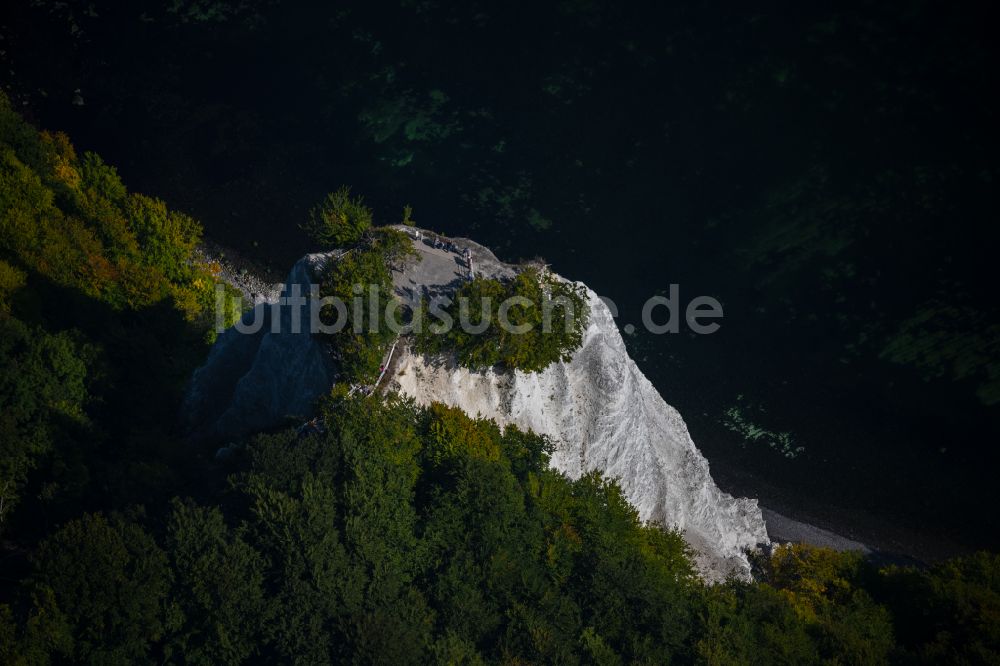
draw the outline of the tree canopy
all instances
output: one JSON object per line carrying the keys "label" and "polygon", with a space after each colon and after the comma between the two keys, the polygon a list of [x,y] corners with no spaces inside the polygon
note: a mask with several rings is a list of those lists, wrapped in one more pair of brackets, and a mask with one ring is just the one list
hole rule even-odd
{"label": "tree canopy", "polygon": [[[508,281],[479,277],[461,285],[443,311],[452,325],[444,330],[439,322],[426,320],[417,337],[417,349],[430,353],[454,352],[460,365],[479,370],[499,366],[505,369],[539,372],[555,361],[568,361],[581,345],[588,321],[589,308],[583,287],[560,279],[529,266]],[[429,313],[430,303],[422,309]]]}
{"label": "tree canopy", "polygon": [[248,661],[450,663],[885,663],[893,660],[933,664],[945,658],[984,664],[1000,655],[993,619],[1000,610],[1000,559],[984,554],[926,570],[875,567],[858,554],[784,545],[756,558],[757,581],[705,586],[697,577],[683,537],[656,524],[643,524],[616,484],[593,472],[573,481],[548,466],[549,440],[438,404],[422,407],[392,395],[382,398],[329,398],[322,407],[322,428],[287,430],[253,437],[227,467],[228,480],[199,500],[175,499],[162,505],[161,514],[87,514],[66,523],[41,543],[14,606],[0,606],[0,628],[8,658],[55,657],[71,661],[124,663],[165,659],[210,664]]}
{"label": "tree canopy", "polygon": [[352,197],[350,187],[342,186],[335,191],[327,194],[323,201],[309,211],[309,219],[303,226],[304,230],[318,243],[324,248],[342,247],[349,246],[359,241],[372,224],[372,210],[365,205],[362,197],[358,196]]}
{"label": "tree canopy", "polygon": [[385,318],[385,307],[396,299],[393,291],[391,270],[394,266],[418,256],[406,234],[391,228],[379,228],[368,231],[364,238],[345,252],[329,261],[320,278],[320,295],[325,298],[332,297],[344,306],[339,313],[334,306],[325,305],[320,315],[329,326],[341,318],[340,329],[327,337],[339,362],[342,376],[346,381],[371,382],[378,374],[383,357],[392,341],[399,335],[400,329],[391,325]]}

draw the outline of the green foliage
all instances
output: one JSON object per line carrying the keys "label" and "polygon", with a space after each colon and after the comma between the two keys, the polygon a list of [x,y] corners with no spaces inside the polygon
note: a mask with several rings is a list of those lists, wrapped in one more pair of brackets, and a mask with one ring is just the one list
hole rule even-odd
{"label": "green foliage", "polygon": [[806,625],[779,591],[767,585],[756,586],[739,583],[731,583],[707,589],[704,615],[704,632],[697,645],[698,656],[703,663],[724,666],[734,666],[748,664],[811,664],[820,662],[819,651],[810,636]]}
{"label": "green foliage", "polygon": [[85,383],[88,359],[93,356],[93,350],[82,345],[69,334],[48,334],[0,312],[0,531],[4,529],[5,519],[18,502],[29,473],[51,449],[67,428],[86,421],[83,408],[88,396]]}
{"label": "green foliage", "polygon": [[372,224],[372,212],[364,203],[362,197],[351,197],[350,187],[342,186],[337,190],[326,195],[323,201],[310,211],[310,219],[302,228],[318,243],[325,248],[349,246],[359,241]]}
{"label": "green foliage", "polygon": [[187,277],[189,270],[188,262],[201,236],[200,226],[192,219],[182,213],[168,210],[163,201],[136,194],[128,197],[126,210],[129,222],[139,244],[143,250],[143,261],[146,265],[159,269],[169,280],[180,281]]}
{"label": "green foliage", "polygon": [[261,555],[225,524],[222,513],[217,507],[205,508],[175,500],[168,528],[167,547],[176,576],[173,597],[184,610],[183,621],[174,631],[167,651],[182,657],[188,663],[217,664],[238,664],[251,656],[255,644],[265,627],[266,613],[263,585],[264,562]]}
{"label": "green foliage", "polygon": [[[193,220],[155,199],[128,192],[115,171],[92,152],[78,156],[65,134],[40,132],[23,120],[0,92],[0,256],[0,369],[0,418],[2,458],[0,462],[0,528],[29,539],[45,525],[78,515],[82,504],[93,509],[126,496],[148,498],[174,481],[176,470],[166,463],[171,454],[183,459],[173,433],[181,392],[190,372],[207,350],[203,343],[214,334],[218,267],[205,264],[194,251],[202,230]],[[239,315],[232,289],[225,290],[221,311],[226,324]]]}
{"label": "green foliage", "polygon": [[971,556],[948,561],[927,570],[919,570],[894,566],[884,570],[874,586],[873,595],[892,612],[898,638],[898,652],[901,661],[922,664],[950,663],[969,664],[1000,663],[1000,555],[981,552]]}
{"label": "green foliage", "polygon": [[[256,437],[246,450],[245,465],[231,477],[228,501],[204,507],[175,499],[165,521],[164,552],[135,524],[90,514],[63,527],[39,548],[31,591],[16,614],[0,610],[0,631],[14,636],[14,651],[79,661],[144,661],[162,653],[167,661],[234,664],[243,661],[334,663],[389,661],[420,664],[436,660],[580,663],[582,653],[601,663],[683,660],[695,635],[693,607],[699,589],[680,536],[641,523],[616,486],[594,474],[574,482],[549,469],[545,439],[437,405],[425,409],[391,396],[384,401],[339,398],[325,405],[323,430],[301,435],[293,430]],[[30,628],[45,616],[44,631]]]}
{"label": "green foliage", "polygon": [[845,654],[853,663],[877,663],[886,661],[894,641],[889,613],[874,602],[868,592],[863,589],[863,576],[868,570],[858,552],[839,552],[802,545],[779,546],[763,568],[763,580],[778,589],[789,601],[797,616],[807,623],[824,658]]}
{"label": "green foliage", "polygon": [[271,629],[273,649],[281,662],[296,659],[314,662],[390,659],[407,663],[420,663],[421,652],[428,639],[428,611],[420,593],[411,585],[416,547],[416,516],[411,499],[418,471],[415,456],[419,448],[411,411],[397,403],[375,409],[359,401],[343,401],[329,417],[328,432],[299,440],[294,432],[259,438],[250,449],[251,468],[240,484],[250,505],[252,535],[272,566],[268,579],[274,581],[269,597],[275,599],[275,622]]}
{"label": "green foliage", "polygon": [[866,565],[859,553],[845,553],[802,545],[777,546],[771,557],[758,559],[760,583],[730,583],[708,591],[705,620],[706,631],[698,646],[701,657],[708,663],[727,664],[760,663],[855,663],[862,664],[887,663],[894,644],[892,619],[886,608],[877,604],[865,588],[876,572]]}
{"label": "green foliage", "polygon": [[26,281],[26,274],[4,261],[0,260],[0,313],[10,313],[10,300],[13,294],[25,285]]}
{"label": "green foliage", "polygon": [[0,663],[9,664],[46,664],[52,662],[52,655],[68,655],[73,652],[74,640],[72,630],[61,610],[56,606],[52,590],[45,588],[35,589],[32,595],[33,606],[19,618],[10,606],[0,604]]}
{"label": "green foliage", "polygon": [[75,662],[130,663],[148,660],[152,643],[159,640],[167,626],[167,600],[171,574],[166,555],[140,526],[124,520],[107,520],[101,515],[88,514],[65,525],[40,546],[36,558],[35,586],[39,595],[51,594],[61,619],[73,636],[73,647],[64,657]]}
{"label": "green foliage", "polygon": [[984,404],[993,405],[1000,403],[1000,325],[990,322],[987,314],[973,307],[931,298],[912,316],[901,323],[898,330],[888,340],[880,355],[884,359],[914,367],[927,379],[948,378],[954,381],[974,379],[978,384],[976,394]]}
{"label": "green foliage", "polygon": [[[220,331],[230,328],[239,320],[243,313],[243,294],[229,283],[219,282],[215,284],[215,292],[212,296],[212,302],[208,301],[209,293],[204,291],[199,292],[201,297],[198,302],[201,311],[195,324],[205,331],[203,338],[208,345],[214,343]],[[209,265],[209,272],[214,274],[215,266]]]}
{"label": "green foliage", "polygon": [[508,282],[480,277],[461,285],[450,305],[443,309],[454,324],[443,332],[439,323],[431,323],[422,327],[417,339],[418,349],[428,353],[440,353],[454,351],[460,364],[474,369],[484,369],[495,366],[537,373],[557,361],[568,361],[581,344],[590,313],[583,287],[560,280],[529,267]]}
{"label": "green foliage", "polygon": [[421,261],[421,256],[413,246],[412,240],[406,233],[389,227],[379,227],[372,230],[365,235],[365,240],[369,248],[381,254],[387,264],[395,270],[402,270],[408,262]]}
{"label": "green foliage", "polygon": [[163,201],[127,192],[114,169],[90,152],[79,158],[65,135],[37,131],[15,113],[5,95],[0,92],[0,206],[6,213],[0,220],[0,258],[21,272],[39,275],[54,283],[92,297],[119,309],[142,309],[169,297],[189,321],[195,321],[213,302],[215,276],[194,256],[194,249],[201,237],[201,227],[188,216],[168,209]]}
{"label": "green foliage", "polygon": [[[385,306],[395,298],[392,283],[391,268],[417,256],[410,240],[404,233],[388,228],[379,228],[368,233],[364,241],[330,262],[321,279],[320,293],[322,297],[335,297],[346,306],[346,324],[331,339],[343,376],[351,381],[370,382],[376,378],[384,355],[399,332],[384,318]],[[332,323],[338,316],[332,306],[325,306],[321,314],[325,322]]]}
{"label": "green foliage", "polygon": [[358,115],[358,121],[367,138],[374,143],[380,159],[398,168],[404,167],[425,154],[426,149],[459,131],[462,126],[456,117],[455,111],[449,110],[447,93],[434,88],[423,95],[408,91],[400,93],[393,93],[388,96],[377,95],[365,100],[365,106]]}
{"label": "green foliage", "polygon": [[34,554],[35,573],[15,606],[0,606],[0,629],[5,659],[125,662],[156,658],[202,663],[278,662],[343,663],[666,663],[755,664],[936,662],[991,663],[996,660],[1000,611],[1000,558],[983,554],[926,571],[892,568],[878,572],[857,554],[786,545],[756,559],[758,580],[705,587],[697,577],[681,535],[641,521],[616,484],[593,472],[573,481],[548,467],[548,440],[440,405],[421,407],[393,395],[381,400],[337,396],[322,407],[322,427],[306,432],[291,430],[255,437],[212,506],[174,499],[166,518],[162,550],[137,523],[88,514],[56,531]]}
{"label": "green foliage", "polygon": [[[151,589],[159,597],[162,585],[146,576],[154,562],[134,549],[146,548],[132,528],[81,513],[122,508],[135,501],[159,503],[176,492],[192,454],[175,432],[181,392],[192,370],[207,351],[202,341],[213,320],[216,274],[193,253],[201,231],[194,222],[156,200],[128,193],[114,169],[89,152],[79,158],[65,135],[40,132],[24,121],[0,92],[0,290],[0,558],[4,561],[4,599],[11,612],[0,611],[0,633],[16,627],[0,661],[43,663],[59,654],[61,661],[115,661],[127,663],[149,659],[144,644],[164,648],[162,633],[177,614],[152,619],[140,593]],[[28,554],[37,556],[40,569],[20,597],[8,590],[28,567]],[[108,561],[82,543],[90,540],[107,550]],[[67,526],[39,547],[38,542],[67,520]],[[117,586],[122,597],[114,597],[106,585]]]}
{"label": "green foliage", "polygon": [[[609,548],[636,567],[615,577],[616,612],[646,609],[680,646],[688,627],[673,616],[665,623],[657,607],[648,605],[657,592],[679,588],[679,597],[695,589],[681,539],[655,528],[643,528],[617,488],[591,476],[575,485],[547,468],[546,443],[542,438],[512,429],[501,431],[493,422],[471,419],[458,411],[438,405],[419,410],[393,399],[384,404],[342,399],[327,415],[328,432],[294,442],[270,438],[266,443],[280,448],[261,457],[261,448],[252,449],[253,465],[281,460],[277,487],[285,492],[303,472],[311,484],[329,477],[334,507],[346,513],[342,541],[349,556],[382,562],[385,580],[411,581],[409,599],[423,599],[429,610],[425,620],[434,630],[430,651],[439,655],[463,655],[468,659],[577,660],[582,612],[597,620],[610,617],[599,595],[589,592],[592,565],[601,559],[599,548]],[[357,473],[369,468],[378,473],[367,476],[357,495],[352,490]],[[626,517],[617,534],[601,535],[599,530]],[[522,470],[518,475],[509,452],[515,453]],[[659,651],[646,647],[647,653],[671,654],[669,646]],[[418,644],[410,643],[409,654],[418,654]],[[387,448],[378,442],[386,438],[396,444]],[[358,510],[363,520],[350,520]]]}
{"label": "green foliage", "polygon": [[[331,262],[321,281],[321,297],[333,296],[346,305],[346,322],[342,329],[333,336],[334,349],[343,374],[348,378],[359,381],[371,381],[378,373],[386,343],[390,343],[394,336],[382,320],[379,303],[384,304],[392,298],[391,277],[387,263],[380,252],[358,248]],[[337,317],[331,306],[326,306],[322,314],[325,319],[333,320]]]}

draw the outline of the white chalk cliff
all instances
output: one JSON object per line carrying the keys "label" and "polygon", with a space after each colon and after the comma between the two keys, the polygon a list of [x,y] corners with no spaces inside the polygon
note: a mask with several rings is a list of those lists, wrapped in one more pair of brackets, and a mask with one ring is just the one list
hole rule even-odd
{"label": "white chalk cliff", "polygon": [[768,541],[764,521],[756,500],[733,497],[721,491],[711,478],[708,462],[696,448],[680,414],[666,402],[630,358],[607,306],[590,291],[591,318],[582,346],[568,363],[556,363],[539,373],[479,373],[449,364],[428,364],[424,358],[404,352],[395,375],[396,388],[421,403],[440,402],[508,424],[550,436],[557,447],[550,464],[574,479],[591,470],[601,470],[605,476],[617,478],[624,492],[644,520],[653,520],[680,530],[695,551],[699,569],[708,580],[719,580],[731,572],[747,572],[747,562],[742,550]]}
{"label": "white chalk cliff", "polygon": [[[696,447],[679,412],[667,404],[629,356],[610,311],[597,295],[588,290],[591,313],[583,344],[570,361],[553,364],[541,373],[473,372],[442,359],[427,359],[400,348],[388,386],[423,403],[440,402],[551,437],[557,447],[550,464],[574,479],[593,469],[615,478],[643,520],[652,520],[681,531],[695,552],[697,566],[706,580],[717,581],[732,573],[744,576],[750,571],[743,551],[769,541],[760,509],[755,499],[735,498],[721,491],[710,476],[709,464]],[[214,413],[221,418],[207,426],[217,434],[225,433],[244,411],[255,427],[269,419],[276,422],[287,414],[278,412],[294,404],[298,415],[315,396],[328,371],[304,367],[326,357],[308,333],[268,332],[255,336],[255,343],[222,335],[208,362],[194,377],[191,396],[216,394]],[[452,249],[458,257],[468,248],[478,271],[496,275],[511,274],[514,268],[501,263],[485,247],[457,238]],[[298,263],[290,277],[308,294],[309,267],[323,261],[324,255],[311,255]],[[397,289],[427,286],[422,280],[433,267],[432,262],[417,270],[424,274],[396,276]],[[219,384],[212,366],[226,370],[225,399],[218,400]],[[308,383],[290,377],[301,371],[310,375]],[[282,387],[283,396],[275,396],[274,386]],[[294,339],[272,340],[276,336],[298,336]]]}

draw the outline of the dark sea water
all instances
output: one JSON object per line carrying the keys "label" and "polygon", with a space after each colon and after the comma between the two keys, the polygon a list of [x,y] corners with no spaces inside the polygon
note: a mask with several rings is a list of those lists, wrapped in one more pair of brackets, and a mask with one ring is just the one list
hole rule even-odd
{"label": "dark sea water", "polygon": [[[381,223],[398,222],[407,203],[418,225],[485,243],[506,260],[543,256],[561,275],[580,280],[616,303],[632,354],[668,402],[679,408],[723,488],[878,546],[927,558],[1000,544],[994,492],[1000,424],[1000,317],[996,300],[998,143],[995,83],[998,60],[990,11],[944,3],[851,2],[832,12],[801,3],[730,12],[709,4],[630,6],[607,2],[501,3],[376,2],[345,6],[181,0],[172,3],[20,2],[4,7],[2,84],[27,116],[115,164],[129,187],[164,199],[201,220],[209,237],[281,270],[312,247],[298,225],[322,195],[345,183],[364,196]],[[651,335],[640,326],[642,304],[677,283],[683,305],[700,294],[716,297],[726,308],[720,331],[712,335]]]}

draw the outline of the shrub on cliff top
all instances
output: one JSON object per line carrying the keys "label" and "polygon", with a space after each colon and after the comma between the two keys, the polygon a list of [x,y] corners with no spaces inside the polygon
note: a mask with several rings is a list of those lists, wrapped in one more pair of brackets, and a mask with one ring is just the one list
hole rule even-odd
{"label": "shrub on cliff top", "polygon": [[346,246],[357,242],[372,225],[372,210],[364,205],[362,197],[351,197],[350,187],[342,186],[337,190],[326,195],[323,201],[310,211],[310,219],[302,227],[315,241],[325,248]]}
{"label": "shrub on cliff top", "polygon": [[453,323],[449,330],[443,330],[438,322],[425,325],[417,336],[417,345],[420,350],[429,353],[454,352],[460,365],[478,370],[498,366],[505,369],[538,372],[558,361],[568,361],[581,344],[588,319],[589,309],[582,287],[530,268],[507,281],[479,277],[462,285],[444,311]]}

